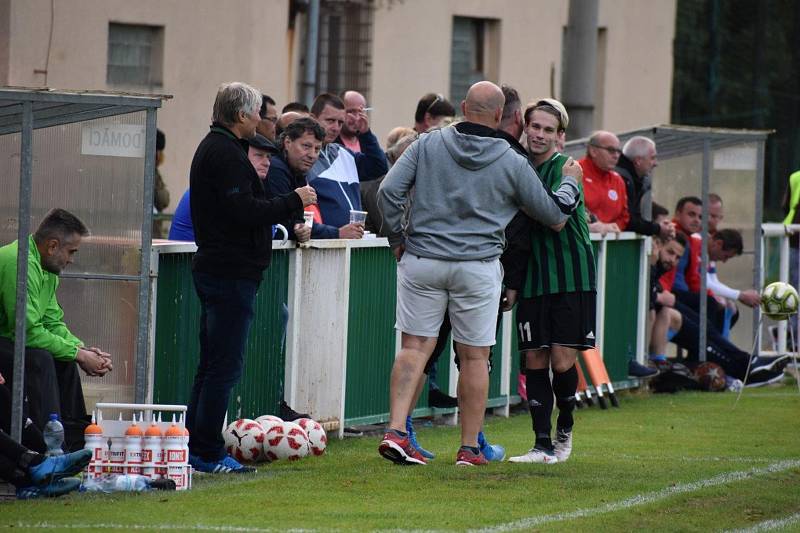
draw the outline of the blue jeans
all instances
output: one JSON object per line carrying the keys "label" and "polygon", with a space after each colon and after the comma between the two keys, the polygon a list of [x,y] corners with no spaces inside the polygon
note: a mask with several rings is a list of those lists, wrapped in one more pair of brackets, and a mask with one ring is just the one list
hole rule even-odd
{"label": "blue jeans", "polygon": [[193,272],[195,288],[201,304],[200,345],[200,357],[188,407],[186,424],[190,434],[189,452],[206,461],[217,461],[225,456],[224,443],[221,432],[232,388],[239,382],[243,370],[245,345],[254,314],[255,297],[260,282],[244,279],[225,279],[203,273]]}

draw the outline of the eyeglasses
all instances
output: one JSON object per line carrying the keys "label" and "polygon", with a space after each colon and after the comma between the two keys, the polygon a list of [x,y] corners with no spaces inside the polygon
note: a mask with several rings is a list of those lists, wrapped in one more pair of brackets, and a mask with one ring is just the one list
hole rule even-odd
{"label": "eyeglasses", "polygon": [[603,146],[599,144],[590,143],[590,146],[604,150],[608,152],[609,154],[614,155],[620,155],[622,154],[622,150],[618,148],[614,147]]}
{"label": "eyeglasses", "polygon": [[278,120],[278,117],[276,116],[271,116],[273,117],[267,116],[260,116],[261,120],[266,120],[271,122],[274,124],[276,124]]}

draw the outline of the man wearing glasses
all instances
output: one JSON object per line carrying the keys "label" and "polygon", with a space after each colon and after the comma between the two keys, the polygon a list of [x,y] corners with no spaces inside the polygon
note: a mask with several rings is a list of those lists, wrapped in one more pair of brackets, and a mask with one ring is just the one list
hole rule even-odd
{"label": "man wearing glasses", "polygon": [[591,215],[590,231],[603,233],[624,231],[628,225],[629,217],[626,187],[624,180],[614,169],[621,154],[620,141],[613,133],[601,130],[596,132],[590,137],[586,157],[578,161],[584,173],[584,184],[585,204]]}
{"label": "man wearing glasses", "polygon": [[273,143],[276,141],[276,125],[278,118],[276,103],[274,99],[267,95],[262,94],[262,104],[258,114],[260,119],[256,129],[257,133],[261,135]]}

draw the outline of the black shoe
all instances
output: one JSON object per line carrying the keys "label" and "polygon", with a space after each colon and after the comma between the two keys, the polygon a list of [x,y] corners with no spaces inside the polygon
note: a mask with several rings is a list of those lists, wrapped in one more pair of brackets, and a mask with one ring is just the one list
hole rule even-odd
{"label": "black shoe", "polygon": [[458,402],[457,398],[449,396],[436,389],[430,389],[428,395],[428,403],[430,407],[445,408],[453,408],[458,407]]}
{"label": "black shoe", "polygon": [[791,356],[787,354],[775,357],[759,356],[753,356],[751,363],[750,376],[764,372],[771,373],[779,371],[782,372],[789,362],[790,362]]}
{"label": "black shoe", "polygon": [[628,374],[630,377],[641,378],[647,378],[652,377],[660,373],[658,370],[653,368],[642,365],[634,360],[630,360],[628,367]]}
{"label": "black shoe", "polygon": [[311,418],[309,414],[305,413],[299,413],[295,411],[283,400],[280,405],[279,412],[279,416],[282,420],[287,421],[292,421],[297,420],[303,418]]}

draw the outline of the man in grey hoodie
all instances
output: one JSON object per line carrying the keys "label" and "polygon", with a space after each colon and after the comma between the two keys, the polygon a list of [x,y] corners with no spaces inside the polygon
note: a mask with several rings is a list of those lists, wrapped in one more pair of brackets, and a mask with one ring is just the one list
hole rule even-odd
{"label": "man in grey hoodie", "polygon": [[[466,121],[424,135],[407,149],[381,184],[378,195],[385,226],[390,232],[389,242],[398,261],[397,327],[402,333],[401,349],[393,366],[390,387],[390,423],[378,450],[382,456],[398,464],[426,464],[426,460],[411,444],[405,431],[405,420],[424,366],[436,343],[444,311],[448,310],[461,363],[458,390],[462,421],[461,444],[455,464],[467,466],[487,464],[477,445],[477,435],[482,425],[488,389],[488,348],[495,344],[495,322],[503,274],[499,261],[504,245],[504,230],[519,209],[545,225],[560,229],[577,205],[581,173],[579,165],[571,160],[564,166],[561,188],[550,194],[525,158],[513,151],[507,141],[494,136],[502,115],[504,99],[501,89],[488,80],[473,84],[461,106]],[[403,210],[412,186],[415,190],[406,228],[402,229]]]}

